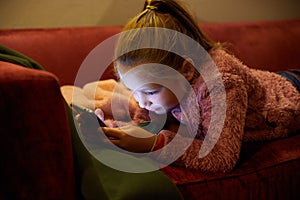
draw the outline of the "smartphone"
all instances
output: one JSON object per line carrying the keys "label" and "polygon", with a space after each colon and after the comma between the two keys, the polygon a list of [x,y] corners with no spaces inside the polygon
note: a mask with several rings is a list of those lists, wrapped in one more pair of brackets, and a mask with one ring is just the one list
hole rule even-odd
{"label": "smartphone", "polygon": [[93,110],[90,109],[83,106],[78,105],[73,103],[71,103],[71,105],[72,109],[73,109],[79,114],[85,113],[86,114],[92,118],[93,119],[95,119],[96,118],[98,122],[101,127],[107,127],[107,125],[95,114]]}

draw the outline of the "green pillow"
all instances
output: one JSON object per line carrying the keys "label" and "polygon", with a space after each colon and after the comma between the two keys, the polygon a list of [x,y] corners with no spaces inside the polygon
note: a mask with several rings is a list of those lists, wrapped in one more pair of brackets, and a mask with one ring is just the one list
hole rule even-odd
{"label": "green pillow", "polygon": [[170,179],[159,170],[145,173],[129,173],[116,170],[105,165],[95,158],[97,155],[108,154],[122,154],[119,158],[127,158],[124,160],[119,160],[116,162],[126,162],[129,168],[132,162],[135,164],[140,162],[141,167],[147,163],[151,165],[151,161],[145,162],[144,158],[139,158],[129,155],[120,153],[110,149],[98,149],[93,152],[94,156],[86,149],[78,134],[76,126],[73,119],[73,115],[71,109],[66,105],[68,109],[68,113],[72,134],[74,157],[77,168],[77,180],[80,184],[80,189],[84,199],[127,199],[131,200],[138,199],[170,199],[174,200],[182,198],[177,188]]}
{"label": "green pillow", "polygon": [[43,70],[44,68],[38,63],[28,57],[24,55],[19,52],[5,46],[1,45],[0,46],[0,61],[3,61],[12,63],[29,68],[38,69]]}

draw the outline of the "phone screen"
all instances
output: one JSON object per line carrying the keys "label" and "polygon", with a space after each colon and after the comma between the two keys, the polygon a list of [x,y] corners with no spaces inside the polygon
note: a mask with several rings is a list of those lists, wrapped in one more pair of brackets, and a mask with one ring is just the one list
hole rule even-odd
{"label": "phone screen", "polygon": [[73,109],[79,114],[80,114],[84,113],[93,118],[96,118],[98,122],[101,127],[107,127],[105,123],[98,117],[97,116],[94,112],[94,111],[90,109],[83,106],[78,105],[73,103],[71,103],[71,105],[72,109]]}

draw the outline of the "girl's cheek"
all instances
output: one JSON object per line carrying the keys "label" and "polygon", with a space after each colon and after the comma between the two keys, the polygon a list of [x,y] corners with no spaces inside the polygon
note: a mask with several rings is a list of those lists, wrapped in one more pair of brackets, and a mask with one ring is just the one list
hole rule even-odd
{"label": "girl's cheek", "polygon": [[138,102],[140,101],[140,97],[138,93],[136,92],[135,91],[132,95],[134,99]]}

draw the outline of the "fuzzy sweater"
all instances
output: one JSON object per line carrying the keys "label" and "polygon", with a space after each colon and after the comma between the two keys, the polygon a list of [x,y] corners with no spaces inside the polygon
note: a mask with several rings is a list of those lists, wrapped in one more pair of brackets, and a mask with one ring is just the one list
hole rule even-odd
{"label": "fuzzy sweater", "polygon": [[[235,57],[222,50],[218,49],[210,52],[211,57],[219,71],[226,93],[222,92],[220,85],[216,85],[216,77],[214,73],[204,73],[210,70],[209,64],[200,66],[205,75],[205,82],[201,76],[194,81],[192,85],[193,92],[188,92],[184,99],[180,102],[180,106],[174,108],[169,114],[173,120],[181,122],[183,130],[178,132],[178,122],[173,126],[165,127],[159,133],[160,137],[159,142],[161,148],[153,153],[155,159],[162,163],[168,164],[173,163],[180,166],[213,172],[228,172],[234,168],[239,158],[243,142],[248,141],[268,140],[287,136],[294,131],[300,130],[300,95],[292,83],[282,76],[272,72],[250,69]],[[108,119],[111,114],[111,100],[116,81],[112,80],[107,80],[90,83],[81,88],[73,86],[62,86],[61,91],[68,103],[74,102],[92,109],[101,108],[106,116],[106,123],[113,127],[123,125],[112,119]],[[133,121],[137,123],[149,119],[147,111],[138,107],[135,101],[131,101],[129,108]],[[128,106],[127,97],[131,95],[124,89],[125,104],[117,106],[118,113],[123,113],[124,105]],[[210,92],[215,94],[214,102],[212,103]],[[184,128],[190,124],[195,126],[189,129]],[[225,116],[223,123],[217,123],[223,120],[220,116]],[[213,85],[209,90],[207,85]],[[216,114],[212,115],[213,108]]]}
{"label": "fuzzy sweater", "polygon": [[[179,136],[174,132],[167,130],[163,130],[159,133],[164,136],[164,146],[168,148],[161,149],[157,158],[163,162],[176,158],[175,164],[189,168],[199,169],[203,171],[220,172],[227,172],[232,170],[238,161],[243,142],[247,141],[268,140],[287,136],[294,131],[300,130],[300,95],[293,84],[285,78],[275,73],[259,70],[251,69],[246,66],[235,57],[222,50],[212,50],[210,54],[221,75],[226,92],[225,103],[219,100],[218,95],[213,104],[215,110],[221,110],[226,106],[224,123],[219,125],[213,121],[219,118],[211,116],[212,105],[207,84],[213,84],[214,78],[208,78],[206,82],[200,77],[194,82],[193,87],[199,108],[197,111],[191,103],[191,98],[189,95],[181,102],[181,106],[185,109],[184,113],[189,113],[190,116],[197,115],[200,110],[200,117],[194,120],[200,120],[197,132],[193,141],[188,137],[183,135]],[[205,153],[206,156],[199,156],[200,150],[209,128],[213,131],[222,130],[215,144],[212,149]],[[185,124],[185,119],[181,110],[178,106],[171,111],[174,117]],[[181,142],[176,145],[168,145],[176,136]],[[177,158],[178,154],[182,149],[186,149],[184,153]],[[216,124],[223,127],[210,127],[210,124]],[[218,86],[210,90],[218,91]],[[192,118],[188,119],[193,121],[188,123],[196,124]],[[184,145],[191,143],[189,146]]]}

